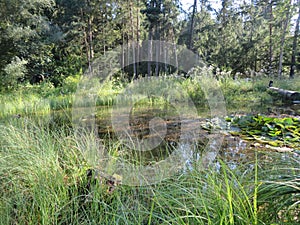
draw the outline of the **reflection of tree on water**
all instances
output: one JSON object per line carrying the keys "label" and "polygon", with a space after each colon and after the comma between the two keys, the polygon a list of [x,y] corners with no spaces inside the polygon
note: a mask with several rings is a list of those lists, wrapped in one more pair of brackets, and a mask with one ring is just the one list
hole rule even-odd
{"label": "reflection of tree on water", "polygon": [[[136,165],[150,165],[154,163],[158,163],[167,158],[175,151],[184,152],[187,145],[195,140],[195,130],[199,129],[199,123],[192,118],[183,118],[170,103],[156,104],[146,104],[144,105],[139,103],[134,105],[131,109],[129,119],[130,132],[125,140],[118,138],[115,133],[117,130],[112,128],[107,119],[103,118],[101,120],[97,120],[99,135],[100,138],[116,140],[120,141],[120,146],[118,148],[118,156],[129,163],[132,163]],[[183,145],[181,146],[182,139],[185,140]],[[125,121],[120,119],[120,123]]]}
{"label": "reflection of tree on water", "polygon": [[148,108],[136,106],[132,108],[129,120],[130,128],[132,131],[132,136],[131,138],[137,140],[133,143],[141,143],[141,146],[134,146],[134,148],[127,148],[125,152],[125,158],[132,162],[132,163],[145,165],[161,161],[170,156],[175,149],[177,148],[180,137],[181,129],[181,125],[180,118],[174,107],[166,103],[163,107],[159,108]]}
{"label": "reflection of tree on water", "polygon": [[153,149],[146,151],[140,151],[136,149],[131,149],[130,147],[129,149],[127,145],[122,145],[121,150],[122,148],[122,152],[121,154],[123,159],[129,163],[131,163],[137,165],[143,165],[143,166],[157,163],[167,158],[171,155],[174,150],[176,150],[178,144],[176,142],[168,141],[163,141],[159,146]]}
{"label": "reflection of tree on water", "polygon": [[176,110],[173,106],[167,106],[163,108],[152,109],[148,109],[135,107],[131,110],[129,121],[132,130],[134,135],[141,140],[151,138],[162,134],[161,130],[164,129],[166,130],[165,135],[158,137],[162,140],[178,141],[180,136],[181,126],[180,118]]}

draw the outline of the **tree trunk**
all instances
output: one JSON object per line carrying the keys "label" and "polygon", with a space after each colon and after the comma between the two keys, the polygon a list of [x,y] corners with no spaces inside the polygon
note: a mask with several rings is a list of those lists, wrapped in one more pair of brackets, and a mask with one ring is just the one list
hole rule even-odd
{"label": "tree trunk", "polygon": [[132,36],[131,39],[132,37],[132,50],[133,66],[133,78],[135,78],[137,74],[136,67],[135,49],[134,36],[134,30],[133,15],[133,10],[132,1],[130,1],[130,15]]}
{"label": "tree trunk", "polygon": [[138,62],[136,66],[137,68],[136,67],[137,72],[137,76],[139,73],[139,69],[140,53],[140,39],[139,41],[140,37],[140,11],[139,6],[140,8],[139,1],[140,0],[137,0],[137,13],[136,11],[137,15],[137,35],[136,33],[137,46],[136,61]]}
{"label": "tree trunk", "polygon": [[268,90],[276,92],[283,97],[283,100],[298,101],[300,100],[300,93],[296,91],[286,90],[287,89],[282,89],[275,87],[269,87]]}
{"label": "tree trunk", "polygon": [[147,73],[149,77],[151,76],[151,72],[152,56],[152,28],[149,28],[148,46],[148,54]]}
{"label": "tree trunk", "polygon": [[158,44],[157,42],[156,46],[157,44],[156,49],[156,76],[160,76],[159,75],[161,71],[161,62],[162,56],[161,58],[162,50],[162,46],[163,48],[161,39],[160,37]]}
{"label": "tree trunk", "polygon": [[107,23],[107,10],[105,4],[104,6],[104,15],[102,15],[102,21],[105,21],[102,26],[102,30],[103,46],[103,55],[107,54],[106,53],[106,38],[104,38],[105,36],[105,31],[106,33],[105,26],[104,24],[106,23]]}
{"label": "tree trunk", "polygon": [[89,47],[87,51],[89,51],[89,71],[92,72],[92,61],[94,57],[93,39],[93,33],[92,28],[93,18],[92,11],[90,3],[90,0],[87,0],[88,14],[88,19],[87,17],[88,25],[88,31],[87,29],[88,35],[88,45]]}
{"label": "tree trunk", "polygon": [[[87,29],[84,25],[83,27],[84,35],[84,40],[86,56],[88,69],[89,73],[92,72],[91,63],[91,55],[90,46],[89,29],[89,24],[90,22],[88,18],[88,27]],[[80,9],[81,13],[81,18],[83,22],[84,20],[85,14],[82,8]]]}
{"label": "tree trunk", "polygon": [[[125,41],[125,32],[123,28],[122,31],[122,44],[121,48],[122,52],[121,63],[123,73],[125,70],[124,71],[125,63],[125,47],[124,49]],[[124,25],[124,18],[122,18],[122,25]]]}
{"label": "tree trunk", "polygon": [[[153,52],[153,48],[152,44],[153,38],[153,29],[154,31],[154,36],[155,34],[156,29],[155,25],[151,24],[150,24],[149,28],[148,41],[148,63],[147,70],[148,76],[151,76],[152,68],[151,69],[152,64]],[[154,8],[155,4],[154,1],[150,1],[150,7],[153,8]]]}
{"label": "tree trunk", "polygon": [[173,34],[172,32],[173,42],[173,48],[175,60],[175,65],[176,71],[173,73],[177,74],[179,70],[178,66],[179,67],[177,52],[176,38],[175,35],[175,28],[173,28]]}
{"label": "tree trunk", "polygon": [[270,9],[270,13],[269,30],[269,70],[268,68],[269,76],[272,72],[273,68],[272,69],[273,59],[273,49],[272,34],[273,36],[272,32],[273,28],[272,24],[273,20],[273,0],[270,0],[270,6],[269,4]]}
{"label": "tree trunk", "polygon": [[88,16],[88,33],[89,49],[89,71],[91,72],[93,68],[92,67],[92,61],[94,57],[93,39],[92,24],[92,20],[93,20],[91,16]]}
{"label": "tree trunk", "polygon": [[297,18],[295,30],[293,39],[292,54],[291,61],[290,74],[290,78],[294,78],[295,69],[296,65],[296,61],[297,47],[299,31],[300,15],[300,0],[298,0],[297,4],[298,6],[298,18]]}
{"label": "tree trunk", "polygon": [[282,67],[283,55],[285,40],[287,28],[290,20],[290,9],[292,2],[292,0],[290,0],[288,6],[286,14],[286,17],[284,21],[283,33],[282,34],[280,48],[279,64],[278,69],[278,77],[280,77],[281,79],[282,73]]}
{"label": "tree trunk", "polygon": [[196,13],[197,7],[197,0],[194,0],[193,9],[191,21],[190,32],[188,47],[188,49],[190,49],[191,50],[193,45],[193,41],[194,25],[194,18]]}
{"label": "tree trunk", "polygon": [[[156,57],[155,59],[156,63],[155,68],[155,75],[158,76],[159,76],[160,64],[159,65],[160,49],[160,45],[159,43],[161,42],[158,42],[154,45],[156,46],[155,49],[156,49],[155,52]],[[160,40],[161,38],[161,36],[163,36],[160,32],[162,31],[161,26],[161,22],[157,23],[156,22],[155,31],[155,40]],[[161,10],[162,6],[162,1],[158,1],[156,5],[156,8],[158,8],[158,10]]]}

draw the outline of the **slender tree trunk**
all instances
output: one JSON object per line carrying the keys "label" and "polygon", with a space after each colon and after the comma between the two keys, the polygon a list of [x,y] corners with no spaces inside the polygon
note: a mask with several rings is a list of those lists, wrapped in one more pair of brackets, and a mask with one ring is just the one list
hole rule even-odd
{"label": "slender tree trunk", "polygon": [[179,67],[178,61],[177,50],[176,40],[175,33],[176,35],[175,30],[175,28],[173,27],[172,37],[173,41],[173,48],[175,60],[175,65],[176,69],[175,74],[177,74],[179,69],[178,67]]}
{"label": "slender tree trunk", "polygon": [[[89,31],[85,28],[87,27],[83,26],[84,36],[84,40],[86,56],[88,69],[89,72],[92,72],[91,63],[91,57],[90,52],[91,54],[89,43]],[[81,16],[83,22],[84,20],[84,15],[85,17],[83,9],[81,7],[80,12],[81,10]]]}
{"label": "slender tree trunk", "polygon": [[138,62],[136,66],[137,66],[136,71],[137,69],[137,76],[139,73],[139,69],[140,53],[140,7],[139,9],[140,5],[139,0],[137,0],[137,13],[136,11],[137,15],[137,32],[136,36],[137,44],[136,60]]}
{"label": "slender tree trunk", "polygon": [[[156,47],[155,54],[156,58],[155,59],[156,63],[155,68],[155,75],[158,76],[159,76],[160,65],[159,64],[160,49],[160,45],[158,41],[155,46],[156,46],[155,49]],[[157,23],[156,22],[155,31],[155,40],[160,40],[161,38],[161,36],[163,36],[160,32],[162,31],[161,26],[161,22]],[[159,10],[161,10],[162,5],[162,1],[158,1],[156,5],[156,8]]]}
{"label": "slender tree trunk", "polygon": [[134,35],[134,29],[133,12],[133,8],[132,1],[130,1],[130,16],[131,24],[131,28],[132,38],[131,36],[132,44],[132,50],[133,66],[133,78],[135,78],[137,74],[136,68],[135,47],[134,38],[135,40]]}
{"label": "slender tree trunk", "polygon": [[298,0],[297,4],[298,6],[298,18],[297,18],[295,30],[293,40],[292,54],[291,61],[290,74],[290,78],[294,78],[295,69],[296,65],[296,61],[297,47],[299,31],[300,15],[300,0]]}
{"label": "slender tree trunk", "polygon": [[163,59],[164,57],[164,74],[167,74],[168,72],[168,67],[167,63],[168,57],[167,59],[168,55],[168,49],[166,46],[163,50],[162,48],[164,56]]}
{"label": "slender tree trunk", "polygon": [[268,68],[269,72],[269,76],[272,72],[273,68],[272,69],[273,59],[273,43],[272,39],[273,33],[272,35],[273,28],[273,24],[272,26],[273,20],[273,0],[270,0],[270,6],[269,4],[270,9],[270,13],[269,30],[269,70]]}
{"label": "slender tree trunk", "polygon": [[280,50],[279,63],[277,76],[281,78],[282,74],[282,68],[283,56],[285,40],[287,28],[290,20],[290,10],[292,2],[292,0],[290,0],[288,6],[286,14],[286,19],[285,17],[283,31],[281,39]]}
{"label": "slender tree trunk", "polygon": [[228,5],[229,1],[227,0],[222,0],[221,19],[221,33],[220,37],[221,43],[220,42],[221,47],[219,55],[221,56],[220,63],[221,66],[226,68],[228,66],[228,62],[226,49],[228,48],[227,37],[226,33],[225,32],[227,28],[228,30],[227,21],[227,20],[229,20],[227,13],[228,15]]}
{"label": "slender tree trunk", "polygon": [[88,48],[89,54],[89,71],[92,72],[92,61],[94,57],[93,39],[93,32],[92,27],[93,19],[92,10],[90,2],[90,0],[87,0],[88,14],[88,19],[87,17],[88,25],[88,42],[89,50]]}
{"label": "slender tree trunk", "polygon": [[[123,28],[122,31],[122,48],[121,46],[122,50],[122,56],[121,60],[122,66],[122,70],[124,73],[125,61],[125,47],[124,49],[125,41],[125,33]],[[122,24],[124,27],[124,18],[122,18]]]}
{"label": "slender tree trunk", "polygon": [[[148,41],[148,64],[147,68],[148,76],[151,76],[152,70],[151,65],[152,67],[153,55],[153,48],[152,44],[153,38],[153,32],[155,36],[154,35],[154,39],[156,35],[156,26],[154,24],[150,24],[149,28]],[[153,8],[155,7],[155,1],[150,1],[150,7]]]}
{"label": "slender tree trunk", "polygon": [[[158,76],[159,76],[159,58],[160,50],[160,46],[159,42],[156,42],[155,44],[155,75]],[[155,40],[157,40],[155,41],[160,40],[159,27],[161,26],[157,25],[155,33],[156,33],[155,36]]]}
{"label": "slender tree trunk", "polygon": [[190,31],[188,46],[188,50],[189,48],[191,51],[193,44],[193,40],[194,26],[194,22],[195,16],[197,9],[197,0],[194,0],[193,9],[191,20]]}
{"label": "slender tree trunk", "polygon": [[93,20],[91,16],[89,16],[88,19],[88,33],[89,49],[89,57],[90,55],[89,62],[89,71],[92,71],[93,67],[92,69],[92,61],[94,57],[93,39],[92,24],[92,20]]}
{"label": "slender tree trunk", "polygon": [[155,44],[156,48],[155,52],[156,60],[155,58],[156,63],[155,74],[157,76],[159,76],[160,64],[159,60],[160,56],[160,42],[158,42]]}
{"label": "slender tree trunk", "polygon": [[151,72],[152,56],[152,28],[149,28],[148,46],[148,59],[147,68],[147,72],[148,76],[151,76]]}
{"label": "slender tree trunk", "polygon": [[106,53],[106,41],[104,37],[105,37],[105,31],[106,33],[105,25],[107,22],[107,11],[105,3],[104,6],[104,15],[102,15],[102,21],[106,21],[104,22],[102,22],[102,30],[103,46],[103,55],[107,54]]}

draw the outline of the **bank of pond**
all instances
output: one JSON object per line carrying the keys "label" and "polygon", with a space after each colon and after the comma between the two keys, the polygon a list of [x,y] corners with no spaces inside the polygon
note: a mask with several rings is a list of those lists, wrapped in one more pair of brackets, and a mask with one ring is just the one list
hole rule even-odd
{"label": "bank of pond", "polygon": [[[207,116],[196,118],[186,118],[160,109],[136,108],[129,117],[130,133],[124,138],[111,122],[112,108],[98,109],[96,114],[86,115],[75,127],[70,111],[57,111],[39,118],[26,115],[17,115],[1,122],[0,176],[1,181],[0,224],[228,224],[297,224],[300,220],[300,190],[299,116],[295,115],[255,114],[235,114],[221,118],[210,118],[204,109],[198,110]],[[165,130],[164,137],[158,130]],[[94,159],[93,154],[102,156]]]}
{"label": "bank of pond", "polygon": [[[229,81],[224,79],[221,86],[227,110],[222,115],[212,111],[197,82],[183,80],[181,85],[189,89],[189,95],[193,104],[180,105],[186,97],[185,95],[167,98],[149,95],[144,98],[123,94],[125,101],[133,102],[129,108],[120,108],[122,100],[115,97],[121,93],[121,89],[114,89],[110,86],[98,95],[93,106],[87,100],[74,105],[74,94],[46,88],[42,95],[30,94],[3,95],[0,101],[0,149],[0,224],[246,224],[299,224],[300,218],[300,106],[268,94],[266,82]],[[170,99],[174,104],[167,103]],[[86,94],[91,99],[95,97]]]}

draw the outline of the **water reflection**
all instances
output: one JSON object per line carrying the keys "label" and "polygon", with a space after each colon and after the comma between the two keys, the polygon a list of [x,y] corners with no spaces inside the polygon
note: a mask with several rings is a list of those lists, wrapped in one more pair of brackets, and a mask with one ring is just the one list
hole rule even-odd
{"label": "water reflection", "polygon": [[[142,107],[140,108],[136,107],[131,110],[129,124],[132,132],[130,137],[134,140],[132,143],[138,143],[149,140],[155,140],[155,148],[145,151],[136,151],[140,146],[130,145],[121,141],[119,146],[120,156],[126,161],[135,165],[151,166],[166,159],[176,152],[178,158],[180,158],[184,165],[183,170],[190,170],[194,169],[196,164],[201,164],[203,168],[213,164],[217,169],[219,164],[215,161],[216,157],[221,157],[224,162],[232,169],[236,168],[240,165],[255,160],[254,150],[263,150],[252,146],[252,144],[239,138],[224,134],[212,133],[202,129],[197,129],[200,127],[200,123],[210,117],[208,108],[198,108],[199,118],[188,118],[182,119],[171,106],[163,106],[156,108]],[[99,138],[108,141],[120,141],[116,135],[115,131],[111,123],[111,107],[98,107],[95,115],[89,115],[81,119],[86,122],[91,118],[95,119],[97,126]],[[65,123],[65,120],[70,120],[70,117],[66,111],[61,112],[56,112],[52,113],[54,123]],[[270,108],[265,107],[263,108],[254,108],[254,112],[265,112],[267,115]],[[271,106],[272,112],[287,112],[280,107]],[[247,112],[248,108],[240,109],[239,113]],[[298,108],[295,106],[291,106],[295,113]],[[185,137],[180,136],[184,128]],[[220,143],[220,135],[224,137]],[[282,154],[282,161],[286,155]],[[160,130],[166,130],[162,134]],[[264,160],[264,155],[260,158]],[[152,147],[154,145],[149,142]]]}

